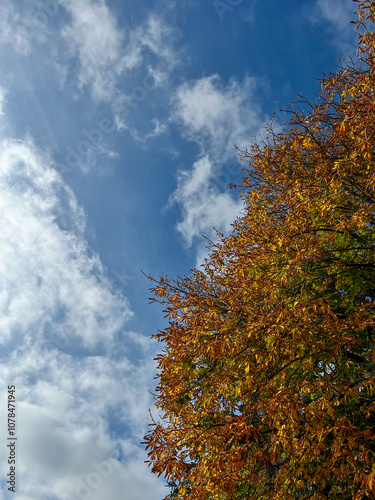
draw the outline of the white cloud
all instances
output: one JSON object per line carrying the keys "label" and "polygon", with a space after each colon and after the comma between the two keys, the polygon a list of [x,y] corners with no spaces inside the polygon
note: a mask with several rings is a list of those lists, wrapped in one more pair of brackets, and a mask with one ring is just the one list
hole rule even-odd
{"label": "white cloud", "polygon": [[[194,163],[191,171],[179,171],[178,184],[176,191],[172,195],[170,202],[178,202],[182,210],[183,220],[177,224],[177,229],[183,236],[187,244],[191,245],[194,237],[199,237],[203,234],[207,236],[212,236],[214,232],[213,227],[220,232],[227,233],[230,231],[231,225],[239,214],[243,206],[241,201],[234,201],[229,192],[220,192],[218,188],[213,184],[214,168],[213,164],[206,155]],[[199,251],[198,261],[202,262],[202,248]]]}
{"label": "white cloud", "polygon": [[[124,85],[119,86],[124,76],[129,76],[131,71],[147,63],[147,72],[154,77],[155,85],[161,85],[176,62],[176,57],[170,43],[174,32],[158,16],[150,15],[144,24],[126,32],[119,27],[115,17],[106,4],[104,0],[59,0],[71,17],[71,22],[63,28],[62,35],[68,45],[71,58],[77,58],[79,63],[78,76],[78,85],[80,89],[89,88],[94,99],[98,101],[111,102],[115,109],[130,99],[131,95],[123,91]],[[156,57],[155,61],[148,61],[147,54],[151,54]]]}
{"label": "white cloud", "polygon": [[[230,174],[229,162],[238,162],[238,153],[234,146],[244,149],[249,145],[254,135],[259,132],[266,118],[262,113],[256,101],[257,82],[255,78],[246,77],[242,83],[232,78],[226,86],[216,74],[211,76],[185,83],[180,86],[172,99],[173,105],[172,121],[180,125],[182,134],[188,139],[197,143],[200,148],[200,159],[194,162],[192,170],[179,173],[177,190],[171,195],[170,203],[178,203],[182,212],[182,219],[176,226],[188,245],[192,244],[194,237],[198,237],[202,234],[214,238],[213,226],[224,234],[230,232],[230,225],[239,214],[243,204],[238,200],[234,200],[228,191],[230,182],[234,181]],[[224,173],[228,173],[223,193],[217,181]],[[200,246],[198,250],[198,261],[201,262],[204,252]]]}
{"label": "white cloud", "polygon": [[[0,393],[6,398],[8,385],[16,385],[17,411],[17,500],[72,500],[114,498],[149,500],[161,498],[165,488],[144,466],[145,455],[138,445],[146,429],[147,409],[153,404],[147,389],[152,386],[154,346],[141,335],[123,330],[131,313],[127,301],[113,290],[98,257],[90,252],[84,238],[85,218],[74,195],[54,168],[49,156],[38,149],[31,141],[7,141],[0,142],[0,324],[1,332]],[[0,448],[0,475],[5,478],[8,471],[6,446]],[[0,407],[0,420],[6,423],[6,404],[3,398]],[[5,427],[1,426],[1,442],[5,441]]]}
{"label": "white cloud", "polygon": [[111,99],[118,76],[122,70],[121,52],[124,36],[119,29],[115,18],[111,13],[104,1],[94,2],[90,0],[60,0],[60,2],[71,15],[71,23],[64,28],[62,34],[67,42],[70,49],[71,56],[77,56],[80,65],[78,79],[80,88],[90,86],[94,99],[107,101]]}
{"label": "white cloud", "polygon": [[[51,165],[48,158],[44,156],[30,143],[3,141],[0,146],[0,185],[1,189],[0,206],[0,274],[5,277],[0,295],[0,325],[2,332],[0,343],[16,334],[27,336],[32,326],[41,330],[48,330],[53,335],[80,339],[85,346],[92,346],[99,341],[110,339],[131,313],[125,301],[110,291],[99,258],[90,254],[83,237],[84,219],[82,211],[78,206],[74,195]],[[64,229],[72,226],[75,231]]]}
{"label": "white cloud", "polygon": [[22,55],[28,55],[30,50],[29,39],[29,34],[21,15],[8,0],[5,0],[0,7],[0,45],[11,45],[15,51]]}
{"label": "white cloud", "polygon": [[56,14],[56,7],[49,2],[43,8],[34,1],[23,2],[20,0],[17,5],[9,0],[2,0],[0,7],[0,45],[10,45],[15,52],[22,56],[28,56],[32,50],[32,41],[42,42],[46,40],[47,30],[46,22],[49,16]]}
{"label": "white cloud", "polygon": [[150,15],[145,24],[135,31],[134,37],[139,45],[149,50],[153,54],[158,57],[159,61],[163,61],[165,65],[162,65],[157,69],[151,66],[150,70],[155,75],[155,79],[161,83],[166,77],[168,72],[172,70],[177,63],[177,57],[172,47],[171,43],[175,35],[174,31],[159,17],[155,15]]}
{"label": "white cloud", "polygon": [[211,156],[215,158],[221,158],[222,162],[237,155],[234,145],[243,148],[249,144],[252,135],[258,131],[262,123],[259,106],[256,101],[255,93],[257,83],[255,79],[247,76],[241,84],[233,79],[225,86],[217,74],[182,84],[178,89],[173,99],[174,107],[173,119],[182,126],[183,132],[187,138],[198,143],[205,152],[209,151]]}
{"label": "white cloud", "polygon": [[[5,0],[0,6],[0,45],[11,45],[16,52],[22,56],[33,55],[35,51],[45,66],[50,66],[56,74],[60,89],[69,88],[73,98],[83,97],[87,91],[96,103],[105,103],[110,106],[113,117],[118,130],[128,130],[136,140],[146,140],[134,124],[135,120],[133,110],[140,107],[142,102],[155,90],[167,86],[170,74],[181,60],[175,51],[174,44],[178,30],[168,25],[163,17],[151,12],[137,25],[125,22],[119,25],[114,8],[105,0],[22,0],[15,2]],[[33,66],[32,73],[41,69]]]}
{"label": "white cloud", "polygon": [[[146,140],[155,134],[142,136],[132,124],[127,117],[133,110],[138,108],[149,96],[156,89],[167,86],[169,76],[179,62],[177,54],[172,47],[176,34],[159,16],[151,14],[143,24],[130,32],[128,45],[124,52],[123,67],[129,72],[139,66],[143,69],[142,75],[134,86],[130,87],[126,92],[122,92],[113,102],[113,106],[115,121],[118,130],[128,130],[135,140],[140,141]],[[165,130],[166,124],[157,129],[157,135]]]}
{"label": "white cloud", "polygon": [[355,5],[352,0],[317,0],[316,4],[316,8],[325,21],[329,22],[337,29],[341,31],[347,30],[351,28],[349,24],[351,20],[355,19],[354,12],[356,9]]}
{"label": "white cloud", "polygon": [[311,22],[321,27],[323,22],[330,32],[332,37],[333,43],[338,46],[341,52],[340,56],[347,52],[351,55],[355,54],[357,33],[349,21],[357,20],[357,16],[353,13],[356,11],[356,6],[353,0],[317,0],[312,9],[306,9],[307,15]]}
{"label": "white cloud", "polygon": [[[17,436],[17,497],[32,500],[47,500],[53,497],[70,500],[116,498],[147,500],[160,500],[164,489],[143,463],[146,458],[144,451],[137,445],[145,432],[147,409],[151,404],[146,388],[151,381],[150,373],[141,366],[130,362],[113,360],[100,356],[81,358],[64,355],[55,350],[47,351],[29,345],[28,349],[18,348],[10,359],[2,361],[0,369],[2,394],[6,394],[9,381],[16,386]],[[0,473],[4,478],[7,472],[7,451],[4,446],[0,451]],[[114,435],[113,421],[123,422],[124,436]],[[0,410],[0,418],[6,422],[5,403]]]}
{"label": "white cloud", "polygon": [[[64,86],[69,75],[73,73],[79,90],[88,89],[95,101],[115,104],[119,97],[125,96],[128,85],[124,85],[123,76],[129,76],[132,71],[143,67],[153,77],[157,86],[161,86],[177,62],[173,47],[174,29],[168,27],[162,18],[151,13],[141,25],[124,29],[118,25],[116,16],[104,0],[64,0],[22,1],[15,3],[10,0],[4,0],[0,6],[0,45],[10,45],[19,55],[28,56],[35,48],[34,42],[48,42],[48,52],[42,55],[55,69],[60,85]],[[70,15],[66,23],[63,9]],[[66,24],[59,30],[57,26],[64,22]]]}

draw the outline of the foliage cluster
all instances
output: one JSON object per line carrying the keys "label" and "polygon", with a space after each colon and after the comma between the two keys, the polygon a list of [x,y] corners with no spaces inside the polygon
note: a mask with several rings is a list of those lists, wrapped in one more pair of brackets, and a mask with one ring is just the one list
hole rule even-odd
{"label": "foliage cluster", "polygon": [[357,1],[359,21],[358,61],[348,63],[321,80],[322,90],[316,102],[306,111],[294,110],[286,131],[271,133],[266,144],[253,146],[241,155],[249,164],[240,190],[245,207],[244,214],[235,221],[232,234],[215,244],[203,269],[179,279],[161,278],[154,289],[155,299],[163,304],[170,326],[153,336],[161,341],[164,349],[157,358],[159,367],[157,405],[163,416],[162,421],[152,423],[145,442],[153,472],[165,476],[171,488],[169,497],[177,500],[362,499],[375,498],[375,325],[374,312],[375,290],[375,32],[371,29],[375,20],[375,1]]}

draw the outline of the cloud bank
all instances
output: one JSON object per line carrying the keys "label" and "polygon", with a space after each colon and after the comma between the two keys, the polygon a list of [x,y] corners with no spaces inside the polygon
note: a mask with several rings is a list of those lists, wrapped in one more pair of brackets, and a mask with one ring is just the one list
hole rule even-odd
{"label": "cloud bank", "polygon": [[[2,278],[0,293],[1,360],[0,367],[0,393],[6,398],[8,385],[16,385],[17,435],[17,500],[72,500],[112,498],[155,500],[162,496],[163,486],[146,470],[144,452],[138,445],[145,431],[148,408],[153,406],[147,389],[152,386],[154,367],[149,365],[153,347],[143,336],[124,328],[132,313],[126,299],[113,289],[98,256],[91,252],[85,240],[85,216],[73,193],[54,168],[49,156],[28,141],[3,140],[0,144],[0,272]],[[6,446],[0,448],[0,475],[5,478],[8,471]],[[3,398],[0,407],[0,420],[6,423],[6,404]],[[7,485],[2,481],[0,498],[6,498]]]}

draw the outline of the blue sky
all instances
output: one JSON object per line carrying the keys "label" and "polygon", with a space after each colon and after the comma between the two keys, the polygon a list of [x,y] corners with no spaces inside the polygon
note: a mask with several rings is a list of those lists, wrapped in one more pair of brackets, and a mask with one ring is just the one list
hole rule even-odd
{"label": "blue sky", "polygon": [[[163,481],[154,477],[144,463],[147,457],[140,443],[147,429],[149,407],[156,416],[151,393],[155,386],[154,356],[160,348],[148,337],[166,324],[161,309],[148,303],[150,284],[142,274],[181,276],[202,263],[207,252],[205,236],[215,238],[214,228],[227,234],[241,207],[237,192],[228,187],[241,178],[241,168],[234,145],[245,149],[275,112],[276,126],[288,117],[284,112],[300,92],[312,101],[319,88],[315,80],[331,70],[337,59],[355,54],[356,34],[353,24],[355,5],[351,0],[278,1],[242,0],[205,1],[65,0],[2,0],[0,4],[0,336],[0,427],[2,435],[0,454],[1,500],[12,498],[19,500],[158,500],[168,494]],[[7,385],[16,385],[17,409],[17,493],[9,493],[4,479],[9,471],[5,444]]]}

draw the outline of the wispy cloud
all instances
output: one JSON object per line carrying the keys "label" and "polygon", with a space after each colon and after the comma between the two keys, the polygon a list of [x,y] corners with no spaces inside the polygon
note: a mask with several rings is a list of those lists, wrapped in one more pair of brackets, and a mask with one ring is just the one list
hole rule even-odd
{"label": "wispy cloud", "polygon": [[0,7],[0,45],[11,45],[14,50],[20,54],[27,55],[30,49],[29,42],[29,34],[20,14],[9,1],[5,0]]}
{"label": "wispy cloud", "polygon": [[[179,125],[183,136],[199,145],[200,157],[193,165],[192,170],[179,172],[177,189],[171,197],[170,203],[178,203],[182,213],[182,220],[176,225],[188,246],[192,244],[194,238],[203,235],[214,237],[213,227],[225,233],[230,230],[230,225],[241,210],[243,204],[238,200],[234,200],[229,192],[221,192],[214,180],[226,169],[228,162],[238,161],[238,154],[235,145],[241,149],[245,148],[259,131],[266,118],[257,103],[256,92],[258,83],[255,78],[247,77],[241,82],[232,78],[226,85],[217,74],[182,84],[177,90],[172,100],[173,106],[172,120]],[[197,261],[201,261],[204,253],[200,247]]]}
{"label": "wispy cloud", "polygon": [[[177,28],[166,22],[163,16],[150,11],[136,23],[125,22],[120,25],[116,16],[116,8],[106,0],[38,0],[14,2],[5,0],[0,6],[0,45],[12,46],[19,57],[30,56],[43,65],[43,72],[50,67],[55,73],[61,90],[68,91],[72,98],[83,101],[88,97],[97,105],[104,104],[108,106],[107,116],[113,118],[117,131],[126,130],[131,133],[136,140],[144,141],[150,130],[140,132],[134,110],[144,107],[143,100],[156,98],[156,90],[169,89],[169,77],[181,60],[176,50]],[[42,67],[30,66],[29,84],[31,88]],[[149,121],[154,117],[147,117]]]}
{"label": "wispy cloud", "polygon": [[232,79],[225,85],[217,74],[182,84],[178,89],[173,99],[174,109],[173,119],[181,125],[183,134],[190,140],[197,142],[201,147],[202,151],[209,152],[211,157],[218,158],[224,161],[236,155],[235,145],[242,148],[248,144],[253,134],[259,130],[260,122],[260,109],[256,99],[257,82],[255,78],[247,77],[241,82]]}
{"label": "wispy cloud", "polygon": [[356,48],[355,38],[357,33],[349,22],[358,18],[355,14],[356,8],[356,4],[351,0],[316,0],[315,5],[311,8],[306,9],[306,14],[312,23],[321,27],[323,25],[331,34],[333,42],[341,51],[340,58],[345,52],[352,56],[355,52]]}
{"label": "wispy cloud", "polygon": [[316,10],[322,17],[324,19],[342,32],[343,31],[350,30],[350,21],[354,19],[354,11],[357,10],[353,0],[317,0],[316,5]]}
{"label": "wispy cloud", "polygon": [[125,67],[129,77],[134,75],[129,71],[138,67],[135,80],[137,82],[134,86],[123,85],[121,93],[113,101],[113,107],[116,125],[119,130],[127,129],[136,141],[143,141],[150,137],[157,135],[161,132],[160,128],[144,136],[139,133],[128,116],[132,111],[140,106],[142,102],[149,98],[152,93],[159,88],[170,89],[168,79],[175,68],[180,62],[178,55],[174,48],[174,44],[176,37],[176,30],[171,28],[160,16],[151,13],[144,23],[129,32],[129,42],[124,52]]}
{"label": "wispy cloud", "polygon": [[62,34],[68,45],[71,57],[77,57],[79,62],[78,77],[79,88],[90,87],[93,97],[98,100],[104,101],[112,99],[118,76],[124,70],[124,61],[122,55],[122,50],[124,35],[119,28],[115,18],[110,11],[104,1],[94,2],[90,0],[60,0],[60,2],[70,14],[71,22],[63,28]]}
{"label": "wispy cloud", "polygon": [[[17,498],[32,500],[65,499],[69,500],[119,498],[147,500],[162,497],[163,486],[146,471],[143,454],[138,446],[146,427],[147,409],[153,404],[146,388],[151,386],[155,367],[149,364],[154,346],[141,335],[124,329],[132,313],[125,298],[114,290],[98,257],[91,252],[84,238],[85,216],[73,193],[55,169],[49,156],[28,139],[23,141],[3,140],[0,144],[0,271],[2,278],[0,293],[0,316],[1,338],[0,391],[6,395],[7,385],[15,384],[16,388],[19,436]],[[5,478],[7,471],[6,446],[0,449],[0,474]],[[0,406],[0,420],[6,422],[5,405]]]}
{"label": "wispy cloud", "polygon": [[46,40],[46,26],[42,23],[38,17],[39,12],[34,1],[26,2],[22,0],[16,4],[10,0],[2,0],[0,7],[0,45],[10,45],[15,52],[22,56],[28,56],[32,50],[33,41],[42,42]]}
{"label": "wispy cloud", "polygon": [[[62,35],[68,45],[70,57],[78,60],[78,85],[79,89],[89,88],[94,99],[98,101],[113,102],[115,106],[121,105],[127,98],[127,93],[119,85],[122,78],[129,75],[131,71],[147,63],[147,72],[153,76],[156,85],[160,86],[176,62],[176,56],[170,43],[173,36],[173,30],[165,24],[159,16],[151,14],[142,25],[125,31],[119,27],[114,15],[103,0],[59,0],[71,16],[70,22],[62,30]],[[156,57],[152,62],[147,56],[151,54]]]}
{"label": "wispy cloud", "polygon": [[157,64],[150,65],[149,72],[154,78],[157,85],[161,85],[165,80],[178,62],[178,58],[173,46],[173,42],[176,36],[175,30],[165,23],[162,18],[156,15],[150,15],[145,24],[136,29],[132,36],[132,40],[135,46],[142,47],[157,57]]}
{"label": "wispy cloud", "polygon": [[[192,244],[194,237],[199,237],[203,235],[212,236],[214,227],[221,232],[228,233],[233,222],[243,207],[241,201],[234,200],[229,192],[220,192],[212,181],[215,174],[215,165],[206,155],[195,162],[191,171],[180,171],[178,177],[178,185],[176,190],[171,197],[170,203],[179,203],[182,213],[182,220],[176,226],[178,231],[182,234],[186,244],[190,246]],[[203,254],[199,250],[198,260],[200,262]]]}

